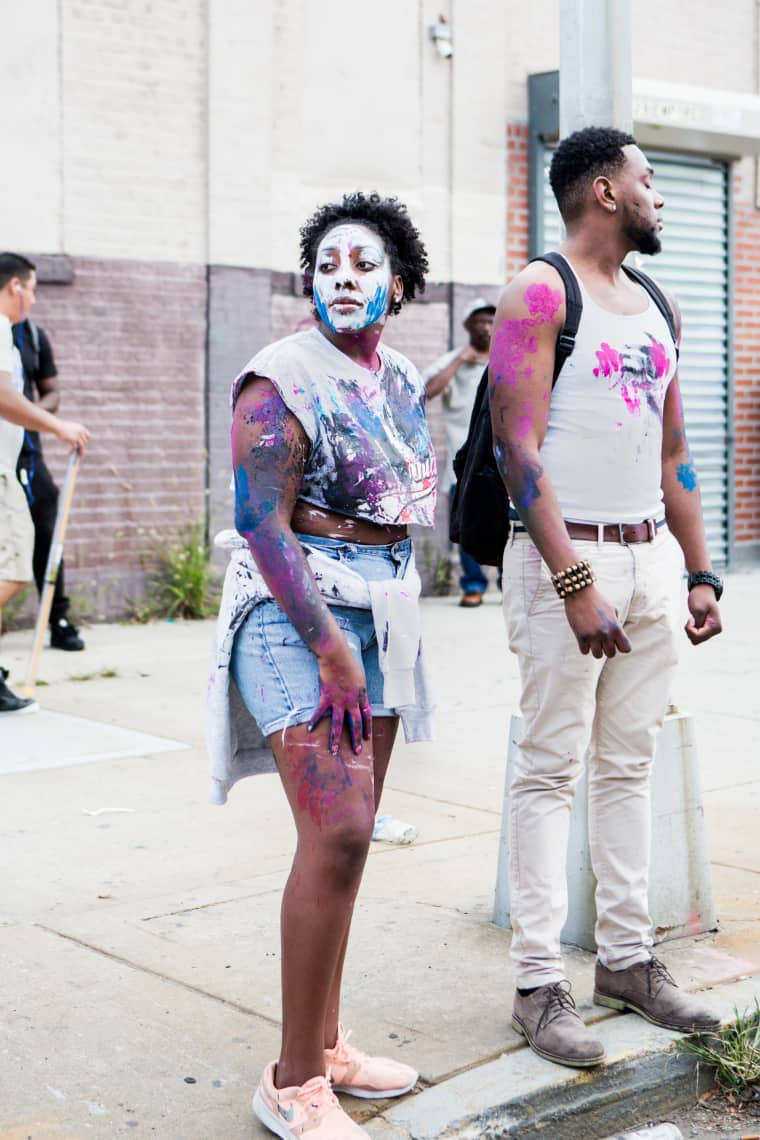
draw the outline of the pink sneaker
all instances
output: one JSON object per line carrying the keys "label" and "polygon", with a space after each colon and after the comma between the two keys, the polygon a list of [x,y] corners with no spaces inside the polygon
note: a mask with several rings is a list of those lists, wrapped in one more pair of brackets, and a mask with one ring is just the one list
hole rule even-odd
{"label": "pink sneaker", "polygon": [[406,1064],[386,1058],[369,1056],[347,1043],[352,1031],[346,1032],[340,1024],[335,1048],[325,1050],[327,1070],[335,1090],[348,1093],[356,1097],[368,1099],[397,1097],[409,1092],[417,1081],[418,1073]]}
{"label": "pink sneaker", "polygon": [[326,1077],[318,1076],[311,1079],[301,1086],[278,1089],[274,1086],[275,1061],[265,1069],[253,1099],[253,1110],[258,1119],[272,1132],[284,1140],[340,1140],[369,1140],[368,1134],[356,1124],[341,1108]]}

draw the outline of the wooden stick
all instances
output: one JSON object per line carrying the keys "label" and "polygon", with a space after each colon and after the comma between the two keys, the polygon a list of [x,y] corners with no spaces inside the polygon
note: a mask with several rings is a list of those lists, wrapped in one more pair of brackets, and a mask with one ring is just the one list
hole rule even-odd
{"label": "wooden stick", "polygon": [[24,697],[33,697],[40,656],[51,610],[53,597],[63,553],[63,544],[69,516],[80,458],[79,449],[74,449],[70,454],[61,498],[59,505],[45,572],[43,590],[41,595],[32,648],[27,669],[25,684],[19,690]]}

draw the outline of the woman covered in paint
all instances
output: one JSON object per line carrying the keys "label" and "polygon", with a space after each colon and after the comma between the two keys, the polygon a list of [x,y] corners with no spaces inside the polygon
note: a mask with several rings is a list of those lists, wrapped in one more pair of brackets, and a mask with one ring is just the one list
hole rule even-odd
{"label": "woman covered in paint", "polygon": [[232,446],[235,477],[236,530],[248,546],[234,568],[229,628],[237,627],[229,666],[239,692],[272,750],[296,824],[298,845],[281,907],[283,1032],[280,1059],[267,1067],[254,1098],[255,1115],[277,1136],[329,1140],[367,1136],[340,1108],[334,1089],[365,1098],[399,1096],[413,1087],[417,1072],[399,1061],[369,1056],[351,1045],[339,1019],[340,986],[350,924],[401,709],[412,725],[406,739],[429,738],[420,720],[418,580],[406,527],[433,524],[436,479],[435,461],[424,412],[424,386],[417,370],[403,355],[380,344],[386,320],[425,287],[426,251],[404,207],[395,200],[356,193],[317,210],[300,231],[305,294],[313,298],[317,325],[271,345],[253,358],[234,383]]}

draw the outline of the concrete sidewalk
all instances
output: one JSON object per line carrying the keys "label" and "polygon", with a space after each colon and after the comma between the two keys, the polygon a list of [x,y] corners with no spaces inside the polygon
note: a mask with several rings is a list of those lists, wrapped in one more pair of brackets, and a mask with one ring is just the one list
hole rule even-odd
{"label": "concrete sidewalk", "polygon": [[[259,776],[236,787],[226,808],[209,807],[203,739],[203,706],[212,624],[161,623],[149,626],[97,626],[87,630],[85,653],[43,652],[38,717],[13,717],[0,724],[0,864],[4,869],[0,909],[0,1137],[4,1140],[100,1140],[143,1135],[165,1140],[249,1140],[269,1135],[251,1120],[250,1097],[262,1067],[277,1053],[279,1006],[278,907],[293,848],[293,828],[276,776]],[[510,1028],[512,985],[508,933],[491,925],[509,714],[517,709],[517,668],[507,651],[500,609],[494,597],[478,610],[461,610],[454,599],[427,599],[422,610],[439,707],[436,745],[397,746],[382,809],[418,826],[419,838],[411,848],[373,844],[359,901],[346,975],[344,1017],[362,1047],[407,1059],[421,1070],[420,1091],[397,1104],[347,1103],[374,1138],[522,1136],[554,1122],[553,1138],[593,1140],[616,1130],[603,1106],[617,1105],[620,1126],[641,1119],[619,1090],[641,1088],[655,1116],[668,1080],[691,1082],[694,1068],[672,1049],[673,1035],[591,1005],[593,957],[570,949],[567,967],[579,1005],[607,1040],[612,1063],[589,1076],[536,1059]],[[675,701],[695,713],[719,932],[660,945],[658,952],[686,987],[712,987],[706,998],[725,1014],[751,1004],[760,987],[760,701],[757,694],[760,671],[760,572],[730,576],[724,602],[725,636],[696,651],[685,642]],[[1,657],[17,684],[23,675],[30,633],[4,636]]]}

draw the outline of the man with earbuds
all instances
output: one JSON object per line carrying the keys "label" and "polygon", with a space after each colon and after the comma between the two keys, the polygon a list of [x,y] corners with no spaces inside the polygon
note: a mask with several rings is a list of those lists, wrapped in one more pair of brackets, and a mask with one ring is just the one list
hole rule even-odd
{"label": "man with earbuds", "polygon": [[[23,376],[21,358],[13,341],[12,326],[24,321],[35,300],[36,273],[34,264],[22,255],[5,252],[0,254],[0,623],[3,606],[32,578],[32,555],[34,543],[34,529],[24,492],[16,477],[16,467],[25,429],[53,434],[72,449],[77,448],[83,454],[89,439],[89,432],[82,424],[63,420],[23,397]],[[5,684],[8,672],[0,667],[0,715],[35,710],[35,702],[16,697]]]}

